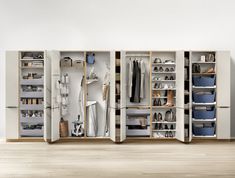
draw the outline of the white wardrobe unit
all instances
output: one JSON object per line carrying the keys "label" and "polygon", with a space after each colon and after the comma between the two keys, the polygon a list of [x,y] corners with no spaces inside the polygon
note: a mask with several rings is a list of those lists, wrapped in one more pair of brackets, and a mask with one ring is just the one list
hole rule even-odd
{"label": "white wardrobe unit", "polygon": [[44,134],[44,81],[44,63],[46,59],[45,56],[46,56],[45,51],[7,51],[6,54],[6,138],[9,140],[29,138],[34,137],[32,138],[42,139]]}
{"label": "white wardrobe unit", "polygon": [[59,140],[106,139],[118,143],[134,139],[168,140],[173,139],[183,142],[190,142],[196,139],[230,139],[230,60],[230,53],[226,51],[6,51],[6,136],[7,140],[43,139],[47,142],[54,142]]}

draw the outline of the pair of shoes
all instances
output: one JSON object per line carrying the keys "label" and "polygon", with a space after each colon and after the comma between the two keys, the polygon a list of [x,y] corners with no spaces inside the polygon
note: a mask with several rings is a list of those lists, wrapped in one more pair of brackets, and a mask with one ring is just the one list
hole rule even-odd
{"label": "pair of shoes", "polygon": [[164,71],[163,67],[159,67],[158,69],[158,67],[154,67],[154,71],[157,72],[163,72]]}
{"label": "pair of shoes", "polygon": [[167,138],[171,137],[170,138],[174,137],[172,131],[166,131],[165,133],[165,137]]}
{"label": "pair of shoes", "polygon": [[171,69],[167,68],[166,67],[165,72],[174,72],[174,68],[169,68]]}
{"label": "pair of shoes", "polygon": [[215,71],[213,67],[209,68],[203,73],[215,73]]}
{"label": "pair of shoes", "polygon": [[162,88],[162,83],[155,83],[154,86],[155,89],[162,89],[163,87]]}
{"label": "pair of shoes", "polygon": [[153,97],[161,97],[161,91],[153,91]]}
{"label": "pair of shoes", "polygon": [[164,138],[165,137],[162,133],[158,132],[154,132],[153,135],[154,138]]}
{"label": "pair of shoes", "polygon": [[153,81],[160,81],[163,80],[159,77],[153,77]]}
{"label": "pair of shoes", "polygon": [[155,129],[158,130],[163,130],[163,124],[161,123],[156,123],[155,125]]}
{"label": "pair of shoes", "polygon": [[169,76],[165,76],[165,80],[174,80],[174,76],[170,76],[169,78]]}
{"label": "pair of shoes", "polygon": [[155,121],[159,122],[163,121],[163,118],[161,113],[156,114],[158,113],[154,113],[153,117],[153,121]]}
{"label": "pair of shoes", "polygon": [[154,61],[154,63],[162,63],[162,62],[161,58],[155,58]]}
{"label": "pair of shoes", "polygon": [[167,64],[173,64],[176,63],[172,60],[165,60],[164,63]]}
{"label": "pair of shoes", "polygon": [[154,99],[153,104],[153,106],[162,106],[161,99]]}

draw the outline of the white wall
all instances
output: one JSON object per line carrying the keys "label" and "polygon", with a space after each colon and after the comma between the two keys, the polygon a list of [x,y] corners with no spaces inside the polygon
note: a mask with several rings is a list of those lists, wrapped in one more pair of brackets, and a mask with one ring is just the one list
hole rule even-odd
{"label": "white wall", "polygon": [[[4,67],[3,63],[4,55],[4,50],[9,49],[93,49],[99,50],[104,49],[146,49],[163,50],[192,49],[197,50],[211,49],[216,50],[223,49],[230,50],[233,59],[232,66],[232,75],[235,76],[235,9],[235,0],[68,0],[8,0],[0,0],[0,58],[1,56],[0,69],[1,74],[0,81],[1,94],[0,103],[0,137],[4,132],[4,115],[3,111],[4,103]],[[235,128],[235,120],[233,117],[235,114],[235,95],[233,94],[232,103],[233,110],[232,114],[233,128]],[[233,82],[232,91],[234,94],[235,88],[235,84]],[[233,129],[233,136],[235,136],[235,129]]]}

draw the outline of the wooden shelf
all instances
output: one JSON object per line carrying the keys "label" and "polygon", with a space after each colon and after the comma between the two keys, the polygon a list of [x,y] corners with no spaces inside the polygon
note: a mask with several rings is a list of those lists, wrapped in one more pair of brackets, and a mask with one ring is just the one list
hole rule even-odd
{"label": "wooden shelf", "polygon": [[216,73],[192,73],[192,75],[216,75]]}

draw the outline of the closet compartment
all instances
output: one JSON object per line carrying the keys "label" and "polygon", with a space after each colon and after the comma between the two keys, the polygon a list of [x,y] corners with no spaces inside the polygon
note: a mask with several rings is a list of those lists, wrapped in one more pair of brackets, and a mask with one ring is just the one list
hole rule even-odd
{"label": "closet compartment", "polygon": [[194,92],[193,95],[193,101],[196,103],[211,103],[215,102],[215,92],[214,92],[210,94],[207,92],[206,93],[202,92],[198,93],[200,92]]}
{"label": "closet compartment", "polygon": [[214,86],[215,84],[215,76],[210,77],[202,76],[194,76],[193,79],[193,85],[196,86]]}
{"label": "closet compartment", "polygon": [[19,93],[20,101],[20,105],[19,109],[20,111],[19,120],[20,126],[19,133],[20,137],[43,137],[44,117],[43,113],[44,107],[44,71],[45,53],[41,51],[25,51],[19,52],[20,70],[20,89]]}
{"label": "closet compartment", "polygon": [[150,109],[127,109],[126,115],[127,113],[126,122],[126,135],[129,136],[134,137],[132,136],[141,137],[149,137],[150,135]]}
{"label": "closet compartment", "polygon": [[216,115],[216,111],[215,108],[213,108],[209,110],[205,109],[193,109],[193,118],[196,119],[206,119],[204,120],[209,119],[214,119]]}
{"label": "closet compartment", "polygon": [[209,126],[207,126],[204,124],[199,124],[201,125],[197,124],[193,124],[193,134],[196,136],[214,136],[215,134],[215,124],[206,124]]}
{"label": "closet compartment", "polygon": [[43,126],[42,124],[37,124],[35,125],[27,123],[28,124],[24,123],[21,123],[20,130],[21,136],[24,137],[43,137],[43,131],[44,133]]}

